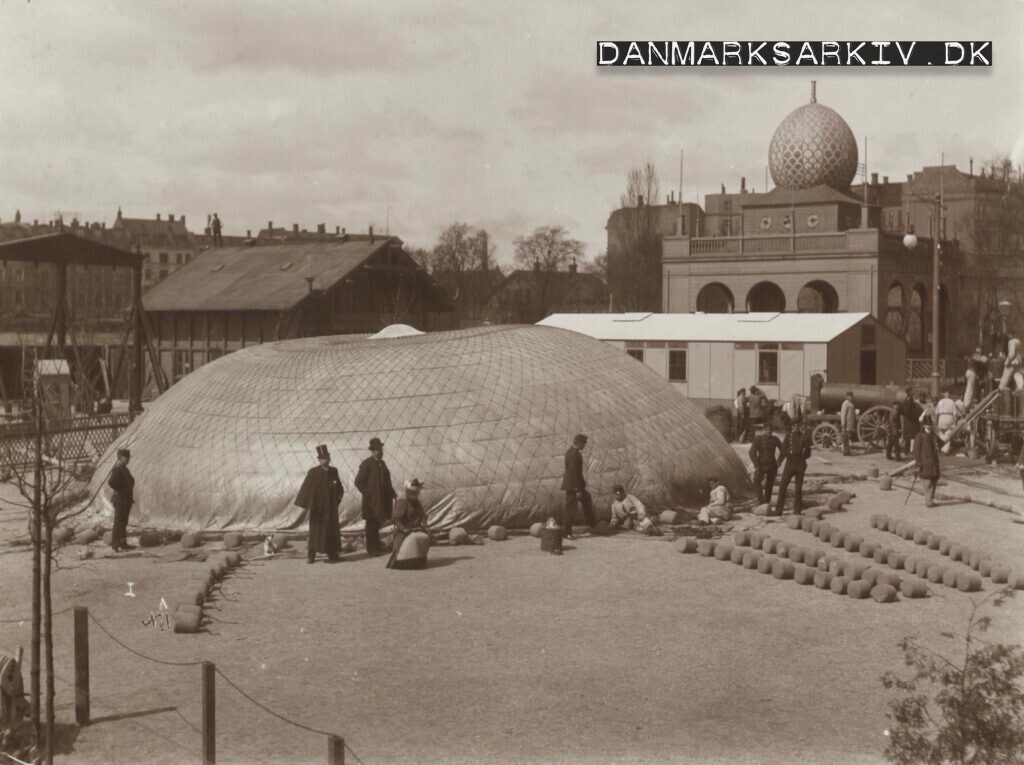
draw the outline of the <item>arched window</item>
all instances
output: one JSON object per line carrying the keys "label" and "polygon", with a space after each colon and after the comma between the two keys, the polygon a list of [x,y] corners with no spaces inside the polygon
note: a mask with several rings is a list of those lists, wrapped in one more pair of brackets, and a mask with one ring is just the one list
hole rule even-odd
{"label": "arched window", "polygon": [[748,312],[784,312],[786,308],[786,301],[784,293],[779,286],[772,282],[760,282],[751,288],[747,296],[746,305]]}
{"label": "arched window", "polygon": [[887,294],[886,303],[887,308],[885,322],[887,327],[899,336],[903,335],[905,321],[904,320],[905,303],[904,290],[900,283],[895,282],[890,287]]}
{"label": "arched window", "polygon": [[838,311],[838,294],[832,285],[824,281],[817,280],[809,283],[802,288],[798,295],[798,312],[811,313],[833,313]]}
{"label": "arched window", "polygon": [[734,309],[734,299],[730,290],[724,285],[720,283],[710,283],[701,288],[697,297],[697,311],[708,313],[732,313]]}
{"label": "arched window", "polygon": [[925,351],[926,333],[927,303],[927,293],[925,287],[921,284],[916,284],[911,291],[910,300],[910,307],[907,317],[907,323],[905,336],[910,349],[917,352]]}

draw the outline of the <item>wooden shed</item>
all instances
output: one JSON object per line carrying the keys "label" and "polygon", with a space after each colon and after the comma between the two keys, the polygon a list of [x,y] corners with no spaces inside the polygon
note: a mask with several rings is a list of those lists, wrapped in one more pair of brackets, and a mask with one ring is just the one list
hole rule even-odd
{"label": "wooden shed", "polygon": [[619,314],[553,314],[538,324],[572,330],[614,345],[666,377],[683,394],[702,403],[731,403],[738,389],[758,385],[770,399],[785,400],[795,393],[810,395],[810,377],[817,372],[823,374],[828,382],[870,385],[905,382],[905,342],[868,313],[780,313],[714,314],[692,313],[659,314],[651,313],[627,313]]}

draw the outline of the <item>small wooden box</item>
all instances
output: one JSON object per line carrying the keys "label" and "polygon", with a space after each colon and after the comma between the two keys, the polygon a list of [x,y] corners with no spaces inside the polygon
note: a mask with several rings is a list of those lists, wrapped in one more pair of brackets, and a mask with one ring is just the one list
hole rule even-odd
{"label": "small wooden box", "polygon": [[561,528],[555,527],[552,528],[546,527],[541,530],[541,550],[545,552],[562,551],[562,540],[563,532]]}

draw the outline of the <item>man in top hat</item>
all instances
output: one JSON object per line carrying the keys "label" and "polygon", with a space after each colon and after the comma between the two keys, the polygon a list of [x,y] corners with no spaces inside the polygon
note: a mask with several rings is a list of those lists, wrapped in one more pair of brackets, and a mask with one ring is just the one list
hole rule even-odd
{"label": "man in top hat", "polygon": [[331,561],[339,560],[340,542],[340,529],[338,510],[344,491],[337,469],[330,465],[330,456],[326,445],[318,445],[316,449],[319,465],[309,469],[294,503],[308,512],[308,533],[307,562],[312,564],[317,553],[325,553]]}
{"label": "man in top hat", "polygon": [[566,493],[562,522],[562,527],[567,539],[576,539],[572,533],[572,520],[578,503],[582,505],[585,519],[588,525],[592,528],[595,524],[595,518],[593,510],[592,498],[587,490],[587,486],[583,473],[583,464],[582,451],[586,446],[588,439],[585,434],[577,434],[574,438],[572,444],[565,454],[565,467],[561,487]]}
{"label": "man in top hat", "polygon": [[134,488],[135,480],[128,467],[131,455],[129,449],[117,449],[117,462],[112,469],[107,483],[112,490],[112,502],[114,509],[114,517],[111,535],[111,546],[114,552],[131,549],[127,542],[126,532],[129,513],[134,501]]}
{"label": "man in top hat", "polygon": [[917,474],[924,482],[925,507],[934,507],[934,496],[940,473],[939,447],[933,429],[933,419],[927,415],[922,421],[922,431],[917,434],[914,441],[913,454]]}
{"label": "man in top hat", "polygon": [[383,458],[383,444],[377,436],[370,440],[369,449],[372,455],[361,462],[354,484],[362,495],[362,514],[365,524],[366,547],[368,555],[375,556],[381,553],[381,545],[379,531],[381,526],[391,521],[394,501],[398,497],[392,485],[391,474]]}

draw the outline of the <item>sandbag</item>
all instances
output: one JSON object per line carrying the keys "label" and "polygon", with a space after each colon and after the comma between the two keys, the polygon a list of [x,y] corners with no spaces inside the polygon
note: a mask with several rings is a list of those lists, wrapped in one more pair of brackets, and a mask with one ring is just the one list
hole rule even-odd
{"label": "sandbag", "polygon": [[843,547],[846,539],[846,534],[838,529],[834,529],[829,537],[829,541],[832,546],[838,548]]}
{"label": "sandbag", "polygon": [[[487,533],[488,538],[494,541],[505,541],[508,537],[507,529],[503,526],[499,525],[493,525],[488,528]],[[607,521],[602,520],[595,524],[593,532],[598,534],[597,527],[604,523],[604,533],[607,533],[608,525]]]}
{"label": "sandbag", "polygon": [[796,563],[802,563],[804,560],[804,549],[798,546],[794,546],[788,549],[787,554],[788,559]]}
{"label": "sandbag", "polygon": [[749,541],[751,547],[758,550],[762,549],[763,543],[770,537],[766,534],[761,532],[750,532]]}
{"label": "sandbag", "polygon": [[199,547],[202,543],[202,539],[200,533],[190,532],[182,535],[180,542],[183,549],[191,549]]}
{"label": "sandbag", "polygon": [[717,542],[714,540],[701,539],[703,540],[698,540],[698,553],[702,556],[709,557],[713,555],[717,546]]}
{"label": "sandbag", "polygon": [[881,569],[872,566],[862,572],[860,579],[863,581],[868,583],[873,586],[877,583],[880,576],[884,573]]}
{"label": "sandbag", "polygon": [[877,584],[871,588],[870,594],[873,600],[879,603],[890,603],[895,602],[898,598],[896,589],[890,585],[886,584]]}
{"label": "sandbag", "polygon": [[879,488],[884,491],[891,491],[893,486],[892,481],[892,476],[889,474],[884,474],[879,479]]}
{"label": "sandbag", "polygon": [[950,551],[953,541],[946,537],[942,537],[938,549],[939,553],[946,556],[950,555]]}
{"label": "sandbag", "polygon": [[236,549],[242,546],[243,540],[242,534],[237,532],[227,532],[223,538],[223,544],[224,548],[229,550]]}
{"label": "sandbag", "polygon": [[942,577],[942,582],[944,586],[952,588],[957,587],[957,579],[960,572],[953,567],[946,569]]}
{"label": "sandbag", "polygon": [[869,519],[869,525],[873,528],[879,529],[882,517],[880,514],[872,514]]}
{"label": "sandbag", "polygon": [[744,552],[742,564],[744,568],[751,569],[756,569],[759,561],[764,557],[764,553],[760,551],[751,549]]}
{"label": "sandbag", "polygon": [[977,573],[962,571],[957,575],[957,588],[963,592],[975,592],[981,590],[983,582],[981,578]]}
{"label": "sandbag", "polygon": [[815,573],[814,580],[814,586],[820,589],[829,589],[831,585],[833,578],[832,574],[826,571],[820,571],[820,570]]}
{"label": "sandbag", "polygon": [[960,561],[964,550],[963,546],[959,544],[955,543],[950,546],[949,552],[949,556],[952,561]]}
{"label": "sandbag", "polygon": [[874,551],[873,560],[877,563],[887,564],[888,557],[893,551],[891,548],[880,545]]}
{"label": "sandbag", "polygon": [[977,571],[983,558],[983,554],[977,551],[973,551],[970,556],[968,563],[971,569]]}
{"label": "sandbag", "polygon": [[850,582],[847,587],[847,595],[852,598],[857,599],[865,599],[869,597],[872,586],[866,582],[857,580]]}
{"label": "sandbag", "polygon": [[781,540],[769,537],[763,541],[761,550],[768,554],[775,554]]}
{"label": "sandbag", "polygon": [[859,552],[860,546],[865,539],[861,536],[853,534],[848,534],[844,540],[843,546],[846,551],[851,552]]}
{"label": "sandbag", "polygon": [[273,535],[272,540],[275,549],[280,550],[286,549],[291,546],[287,535],[283,533],[277,533]]}
{"label": "sandbag", "polygon": [[851,492],[842,491],[830,498],[826,503],[828,508],[834,511],[842,510],[844,505],[850,502],[855,497]]}
{"label": "sandbag", "polygon": [[901,534],[902,538],[908,541],[913,540],[914,536],[918,531],[917,527],[908,524],[904,526]]}
{"label": "sandbag", "polygon": [[735,548],[734,545],[727,543],[720,542],[716,546],[714,552],[714,557],[719,560],[729,560],[732,552]]}
{"label": "sandbag", "polygon": [[795,566],[791,561],[779,559],[774,562],[772,569],[772,577],[778,579],[793,579],[795,572]]}
{"label": "sandbag", "polygon": [[90,528],[78,531],[74,538],[74,543],[81,545],[87,545],[96,541],[100,538],[100,534],[94,529]]}
{"label": "sandbag", "polygon": [[938,564],[929,566],[925,576],[928,582],[933,583],[942,583],[946,568]]}
{"label": "sandbag", "polygon": [[243,559],[241,553],[238,551],[234,551],[226,554],[225,559],[231,569],[240,565]]}
{"label": "sandbag", "polygon": [[804,515],[816,520],[821,520],[829,509],[824,506],[817,506],[802,511]]}
{"label": "sandbag", "polygon": [[938,550],[944,537],[934,533],[930,533],[926,540],[926,545],[929,550]]}
{"label": "sandbag", "polygon": [[993,565],[990,577],[992,582],[998,584],[1003,584],[1008,583],[1012,571],[1007,565],[998,564]]}
{"label": "sandbag", "polygon": [[861,542],[858,552],[864,557],[869,558],[873,558],[875,551],[878,547],[878,543],[866,539]]}
{"label": "sandbag", "polygon": [[850,580],[842,576],[833,576],[830,586],[831,591],[836,594],[845,595],[847,590],[847,586],[850,584]]}
{"label": "sandbag", "polygon": [[811,519],[810,530],[811,534],[817,537],[819,529],[823,521],[815,519]]}
{"label": "sandbag", "polygon": [[918,578],[907,578],[902,581],[900,589],[904,597],[913,598],[917,598],[926,597],[928,590],[927,583]]}
{"label": "sandbag", "polygon": [[842,576],[844,571],[845,563],[841,558],[833,558],[829,566],[829,572],[834,576]]}
{"label": "sandbag", "polygon": [[148,529],[140,532],[138,540],[139,546],[147,548],[152,547],[159,546],[162,541],[161,535],[157,530]]}
{"label": "sandbag", "polygon": [[929,562],[924,558],[918,557],[914,569],[914,573],[918,576],[924,578],[927,576],[927,572],[930,566]]}
{"label": "sandbag", "polygon": [[925,529],[919,528],[915,530],[912,538],[914,543],[920,545],[926,545],[928,537],[933,535],[933,533]]}
{"label": "sandbag", "polygon": [[732,563],[739,565],[742,564],[743,556],[748,551],[748,548],[734,547],[730,554],[729,559]]}
{"label": "sandbag", "polygon": [[454,527],[449,530],[449,542],[454,545],[464,545],[471,544],[472,540],[467,530],[462,527]]}
{"label": "sandbag", "polygon": [[738,531],[733,535],[734,543],[740,547],[747,547],[751,546],[751,537],[749,531]]}
{"label": "sandbag", "polygon": [[859,580],[863,573],[871,567],[871,564],[865,561],[858,560],[854,560],[845,563],[843,569],[843,576],[853,580]]}
{"label": "sandbag", "polygon": [[62,546],[70,542],[74,537],[74,532],[71,528],[62,526],[55,529],[52,535],[52,541],[55,546]]}
{"label": "sandbag", "polygon": [[868,468],[867,475],[870,478],[879,478],[879,469],[874,466]]}
{"label": "sandbag", "polygon": [[691,537],[681,537],[676,542],[676,550],[681,553],[688,554],[692,554],[698,552],[698,539]]}
{"label": "sandbag", "polygon": [[772,573],[774,565],[779,559],[775,556],[771,555],[765,555],[757,561],[757,572],[764,574],[768,574]]}
{"label": "sandbag", "polygon": [[786,524],[789,529],[798,530],[800,529],[801,517],[798,515],[792,515],[787,518]]}
{"label": "sandbag", "polygon": [[201,625],[201,616],[198,616],[194,613],[186,611],[178,611],[173,617],[175,633],[198,633]]}
{"label": "sandbag", "polygon": [[994,565],[991,560],[986,558],[980,561],[977,571],[982,577],[989,578],[991,575]]}
{"label": "sandbag", "polygon": [[661,524],[669,526],[679,525],[685,522],[685,517],[679,512],[671,510],[666,510],[661,512],[659,519]]}
{"label": "sandbag", "polygon": [[902,568],[910,573],[914,573],[916,569],[917,559],[914,555],[909,555],[904,558],[904,560]]}
{"label": "sandbag", "polygon": [[544,527],[544,523],[540,522],[534,522],[531,526],[529,531],[530,535],[536,538],[540,538]]}
{"label": "sandbag", "polygon": [[809,585],[813,583],[815,574],[820,573],[815,569],[805,565],[801,565],[796,568],[794,575],[795,582],[802,585]]}
{"label": "sandbag", "polygon": [[817,549],[804,549],[803,558],[803,562],[807,565],[817,567],[819,562],[824,556],[824,551]]}
{"label": "sandbag", "polygon": [[877,578],[876,583],[885,583],[898,589],[901,585],[902,581],[902,577],[895,572],[884,572]]}
{"label": "sandbag", "polygon": [[894,551],[888,555],[887,563],[891,568],[898,569],[903,569],[907,555]]}
{"label": "sandbag", "polygon": [[814,524],[819,523],[816,520],[807,516],[803,516],[800,520],[800,530],[807,532],[812,532]]}
{"label": "sandbag", "polygon": [[1009,576],[1007,583],[1010,588],[1016,590],[1024,589],[1024,571],[1012,571]]}
{"label": "sandbag", "polygon": [[818,527],[817,534],[818,538],[825,542],[830,542],[832,532],[833,531],[832,526],[828,522],[822,521]]}

